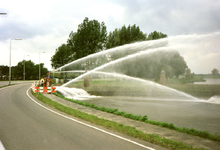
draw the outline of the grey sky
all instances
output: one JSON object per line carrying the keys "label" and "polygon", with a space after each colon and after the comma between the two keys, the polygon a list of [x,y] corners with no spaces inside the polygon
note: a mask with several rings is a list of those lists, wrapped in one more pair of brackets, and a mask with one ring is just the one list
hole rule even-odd
{"label": "grey sky", "polygon": [[[51,56],[55,53],[55,49],[62,44],[65,43],[71,31],[76,32],[79,24],[87,17],[91,20],[95,19],[100,22],[104,22],[107,27],[108,32],[112,31],[116,28],[121,28],[124,24],[125,26],[136,24],[143,32],[148,34],[156,30],[157,31],[165,33],[169,36],[188,35],[195,34],[199,35],[204,34],[213,34],[220,31],[220,1],[216,0],[187,0],[183,1],[169,0],[105,0],[83,0],[79,1],[75,0],[40,0],[36,1],[22,0],[8,0],[0,4],[0,13],[7,13],[7,16],[0,15],[0,65],[9,65],[9,57],[10,39],[17,38],[22,38],[22,41],[12,41],[12,65],[15,65],[25,57],[27,60],[31,59],[35,63],[39,63],[39,52],[47,52],[40,55],[41,62],[45,64],[48,69],[51,69],[50,62]],[[210,73],[211,68],[204,71],[196,69],[192,68],[195,73]],[[216,57],[220,59],[219,49],[215,51]],[[220,71],[220,67],[210,64],[210,67],[217,67]]]}

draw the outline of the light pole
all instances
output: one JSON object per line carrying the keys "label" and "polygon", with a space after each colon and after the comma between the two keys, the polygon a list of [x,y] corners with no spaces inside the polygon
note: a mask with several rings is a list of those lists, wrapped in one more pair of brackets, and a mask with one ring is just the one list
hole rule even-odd
{"label": "light pole", "polygon": [[23,39],[19,39],[15,38],[17,39],[10,39],[10,46],[9,59],[9,85],[11,85],[11,41],[14,40],[21,40]]}
{"label": "light pole", "polygon": [[[40,70],[41,72],[40,65],[40,53],[42,52],[39,52],[39,80],[41,80],[41,73]],[[47,52],[43,52],[41,53],[45,53]]]}
{"label": "light pole", "polygon": [[[25,82],[25,56],[24,54],[23,67],[23,79]],[[25,55],[28,56],[30,55]]]}

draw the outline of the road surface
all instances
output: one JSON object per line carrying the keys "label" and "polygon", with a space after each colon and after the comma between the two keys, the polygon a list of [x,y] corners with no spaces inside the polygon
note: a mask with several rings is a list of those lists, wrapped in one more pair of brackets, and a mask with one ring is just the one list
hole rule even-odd
{"label": "road surface", "polygon": [[65,118],[49,111],[33,102],[26,94],[28,87],[30,87],[30,83],[28,84],[21,84],[0,89],[0,148],[3,147],[7,150],[19,150],[30,149],[35,150],[54,149],[52,150],[79,149],[81,150],[86,149],[118,149],[122,150],[137,149],[150,149],[150,147],[155,147],[153,148],[158,149],[158,147],[148,143],[144,141],[138,140],[127,136],[121,135],[117,133],[116,134],[137,143],[133,143],[105,133],[100,131]]}

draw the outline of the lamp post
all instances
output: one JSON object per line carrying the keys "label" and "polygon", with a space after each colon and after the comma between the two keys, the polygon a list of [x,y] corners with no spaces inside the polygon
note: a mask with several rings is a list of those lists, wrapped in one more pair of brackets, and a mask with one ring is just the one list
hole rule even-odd
{"label": "lamp post", "polygon": [[[39,52],[39,80],[41,80],[41,75],[40,62],[40,53],[42,52]],[[43,52],[41,53],[45,53],[47,52]]]}
{"label": "lamp post", "polygon": [[[23,79],[25,82],[25,56],[24,54],[23,67]],[[25,55],[28,56],[30,55]]]}
{"label": "lamp post", "polygon": [[10,46],[9,59],[9,85],[11,85],[11,41],[14,40],[23,40],[21,39],[15,38],[17,39],[10,39]]}

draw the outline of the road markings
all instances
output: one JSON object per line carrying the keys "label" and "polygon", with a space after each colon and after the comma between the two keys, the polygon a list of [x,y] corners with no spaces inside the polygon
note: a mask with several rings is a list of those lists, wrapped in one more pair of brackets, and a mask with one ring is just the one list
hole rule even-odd
{"label": "road markings", "polygon": [[0,150],[5,150],[5,149],[1,141],[0,142]]}
{"label": "road markings", "polygon": [[49,111],[65,118],[73,121],[86,126],[97,130],[110,135],[115,137],[126,141],[134,144],[147,149],[152,150],[156,150],[154,149],[146,146],[136,142],[129,139],[127,139],[125,138],[112,133],[101,129],[96,127],[82,122],[69,117],[59,113],[48,108],[39,103],[29,96],[31,95],[28,94],[28,90],[32,89],[30,87],[26,92],[27,96],[34,102],[38,105]]}

